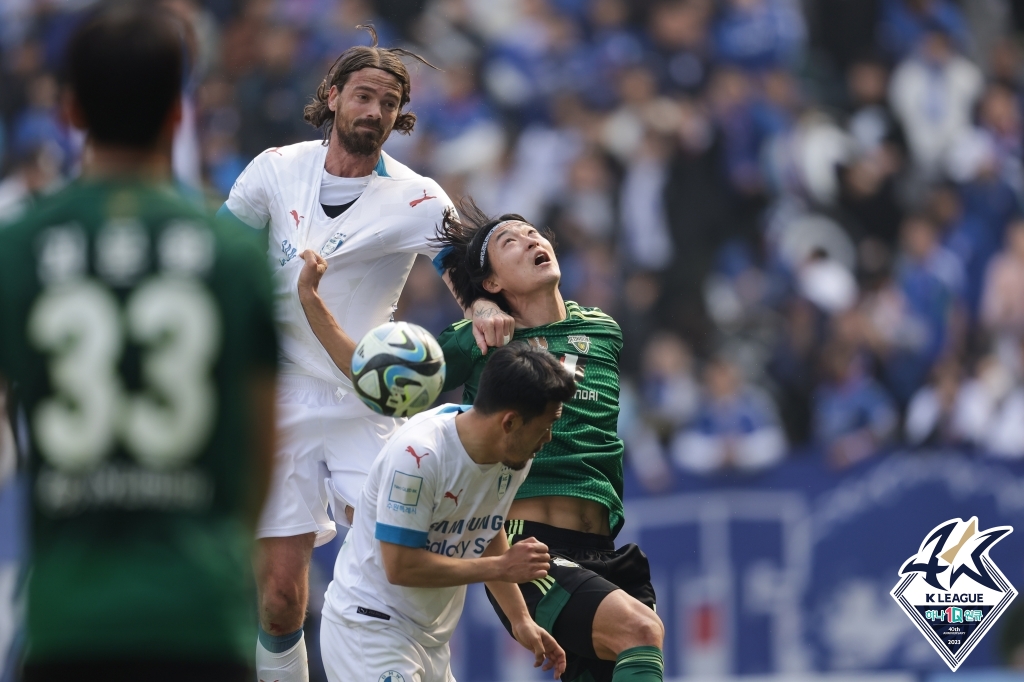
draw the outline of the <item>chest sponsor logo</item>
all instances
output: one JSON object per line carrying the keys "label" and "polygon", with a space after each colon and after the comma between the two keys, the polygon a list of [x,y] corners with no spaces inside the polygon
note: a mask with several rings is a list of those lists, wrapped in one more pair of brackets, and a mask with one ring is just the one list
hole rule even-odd
{"label": "chest sponsor logo", "polygon": [[548,343],[546,337],[534,337],[527,339],[528,343],[532,348],[542,350],[548,350]]}
{"label": "chest sponsor logo", "polygon": [[382,675],[378,678],[378,682],[405,682],[405,678],[400,672],[393,670],[388,670],[381,674]]}
{"label": "chest sponsor logo", "polygon": [[422,477],[407,474],[397,470],[393,475],[393,479],[389,496],[389,501],[393,503],[413,507],[418,505],[423,480]]}
{"label": "chest sponsor logo", "polygon": [[578,351],[584,354],[588,353],[591,345],[591,342],[588,336],[584,335],[567,335],[567,341]]}
{"label": "chest sponsor logo", "polygon": [[423,196],[419,198],[413,200],[409,202],[410,207],[414,207],[426,201],[437,198],[436,196],[428,195],[427,190],[423,190]]}
{"label": "chest sponsor logo", "polygon": [[502,499],[508,488],[511,481],[512,475],[511,469],[504,467],[499,477],[497,490],[498,500]]}
{"label": "chest sponsor logo", "polygon": [[321,249],[320,254],[322,257],[326,257],[330,255],[343,245],[348,236],[344,233],[339,231],[335,233]]}
{"label": "chest sponsor logo", "polygon": [[1013,529],[1008,526],[996,527],[979,532],[977,518],[973,516],[968,522],[957,518],[942,523],[927,534],[917,553],[909,558],[900,570],[901,578],[890,594],[953,672],[955,672],[1017,595],[1016,591],[989,556],[990,549]]}

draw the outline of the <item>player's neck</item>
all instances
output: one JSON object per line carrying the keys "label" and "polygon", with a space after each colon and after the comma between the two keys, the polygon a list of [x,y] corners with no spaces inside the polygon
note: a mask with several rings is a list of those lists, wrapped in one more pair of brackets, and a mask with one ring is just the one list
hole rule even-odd
{"label": "player's neck", "polygon": [[553,290],[544,290],[526,296],[516,297],[509,296],[507,292],[505,294],[512,310],[512,315],[518,328],[531,328],[554,323],[566,319],[567,314],[564,302],[559,290],[556,286]]}
{"label": "player's neck", "polygon": [[124,178],[160,182],[170,181],[172,175],[172,167],[169,149],[165,151],[161,146],[151,149],[142,150],[131,148],[90,143],[86,148],[82,162],[82,177],[92,179]]}
{"label": "player's neck", "polygon": [[495,433],[487,419],[473,410],[458,414],[455,418],[456,431],[463,446],[470,458],[476,463],[482,465],[498,463],[493,446],[500,434]]}
{"label": "player's neck", "polygon": [[350,153],[338,139],[336,131],[332,130],[331,137],[325,163],[325,170],[333,176],[349,178],[364,177],[370,175],[376,167],[381,155],[379,150],[374,154],[368,156]]}

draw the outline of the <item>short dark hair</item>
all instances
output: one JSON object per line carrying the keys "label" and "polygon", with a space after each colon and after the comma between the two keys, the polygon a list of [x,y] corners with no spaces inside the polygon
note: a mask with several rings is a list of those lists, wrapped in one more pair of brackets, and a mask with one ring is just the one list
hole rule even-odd
{"label": "short dark hair", "polygon": [[372,25],[359,25],[355,28],[369,31],[371,38],[371,46],[354,46],[344,51],[336,60],[319,86],[312,101],[304,107],[304,120],[314,127],[323,130],[325,146],[330,139],[331,127],[336,114],[328,107],[328,98],[331,86],[336,86],[340,92],[352,74],[366,68],[380,69],[395,77],[401,89],[399,111],[393,129],[403,134],[411,134],[417,118],[414,113],[400,111],[411,99],[411,79],[407,68],[401,60],[402,56],[410,57],[432,68],[436,68],[421,56],[402,48],[379,48],[377,34]]}
{"label": "short dark hair", "polygon": [[[510,312],[510,307],[503,295],[489,293],[482,284],[493,272],[489,258],[484,258],[481,266],[481,250],[486,236],[497,224],[511,220],[533,225],[520,214],[508,213],[495,217],[486,215],[469,196],[458,201],[458,211],[452,208],[446,209],[441,224],[430,241],[442,249],[441,268],[448,273],[454,293],[463,308],[481,298],[493,301],[505,312]],[[534,226],[553,246],[557,246],[554,233],[549,229]]]}
{"label": "short dark hair", "polygon": [[544,413],[550,403],[564,402],[572,398],[576,389],[574,378],[552,354],[542,349],[536,349],[521,341],[516,341],[503,347],[491,351],[479,381],[477,394],[473,404],[474,408],[483,414],[491,414],[504,410],[513,410],[521,415],[526,422]]}
{"label": "short dark hair", "polygon": [[82,112],[89,137],[100,143],[134,148],[147,149],[155,144],[173,106],[181,96],[185,44],[182,24],[168,12],[149,6],[123,6],[104,8],[82,23],[70,39],[65,57],[64,76]]}

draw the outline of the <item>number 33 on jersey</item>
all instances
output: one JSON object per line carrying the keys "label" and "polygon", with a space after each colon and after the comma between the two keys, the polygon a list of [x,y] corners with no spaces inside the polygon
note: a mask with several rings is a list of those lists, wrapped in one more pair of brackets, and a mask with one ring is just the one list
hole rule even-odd
{"label": "number 33 on jersey", "polygon": [[[260,274],[264,263],[240,257],[239,239],[222,233],[199,214],[190,217],[181,200],[80,185],[78,202],[53,210],[31,230],[19,225],[0,232],[0,313],[0,371],[18,384],[32,446],[36,511],[60,517],[95,509],[128,509],[196,513],[209,508],[218,492],[214,461],[229,455],[209,452],[212,441],[230,442],[218,436],[218,423],[240,425],[233,400],[245,400],[241,385],[249,349],[272,358],[274,342],[270,314],[269,291],[263,312],[253,310],[253,294],[269,287]],[[19,252],[30,257],[10,258]]]}

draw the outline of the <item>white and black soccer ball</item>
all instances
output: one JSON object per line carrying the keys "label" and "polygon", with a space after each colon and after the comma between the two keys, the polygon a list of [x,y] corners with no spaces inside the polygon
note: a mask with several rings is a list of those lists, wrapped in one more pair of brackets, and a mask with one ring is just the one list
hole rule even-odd
{"label": "white and black soccer ball", "polygon": [[376,412],[385,416],[406,417],[414,415],[430,407],[440,394],[445,378],[445,364],[441,348],[432,335],[420,326],[405,322],[390,322],[372,329],[361,339],[354,352],[351,368],[353,382],[357,393],[364,403]]}

